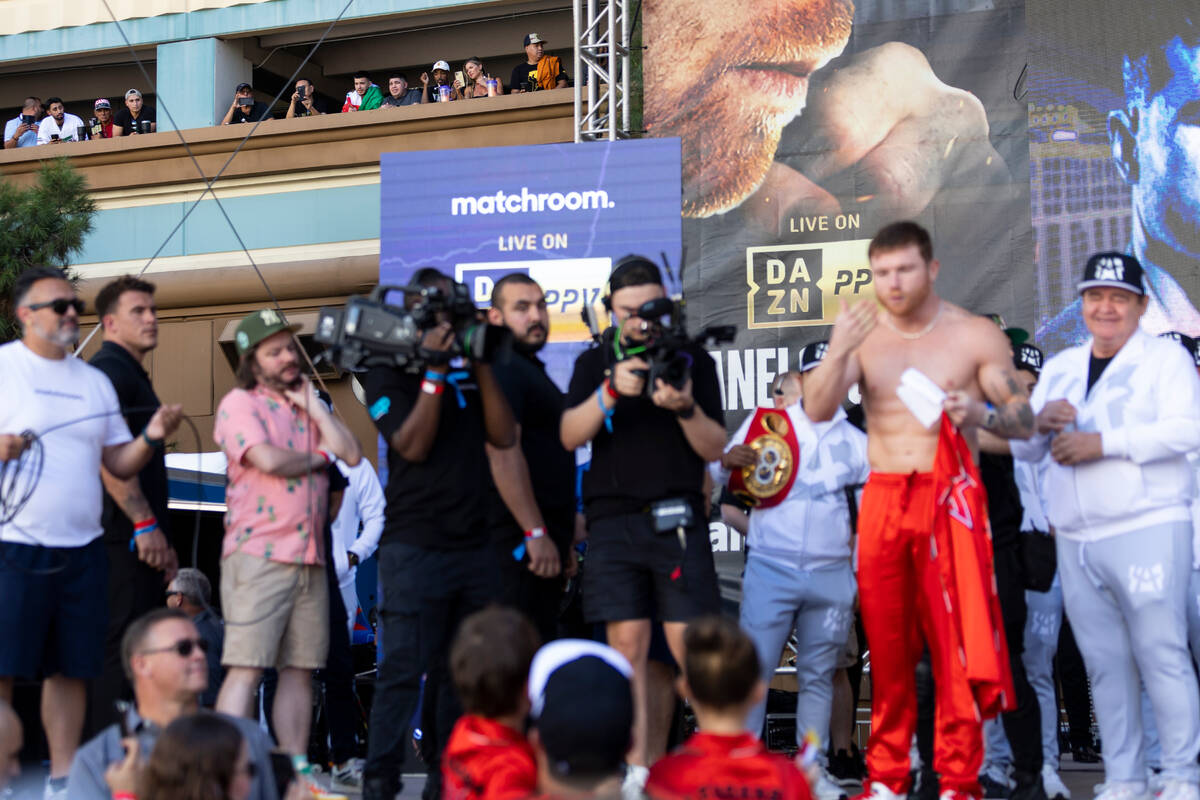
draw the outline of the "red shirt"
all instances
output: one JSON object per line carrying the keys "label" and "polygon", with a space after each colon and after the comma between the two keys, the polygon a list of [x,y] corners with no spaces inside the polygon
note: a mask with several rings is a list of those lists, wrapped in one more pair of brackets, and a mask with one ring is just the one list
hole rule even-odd
{"label": "red shirt", "polygon": [[763,744],[751,734],[725,735],[700,732],[696,734],[673,753],[658,761],[651,769],[645,788],[646,794],[654,800],[812,800],[806,778],[793,761],[781,755],[768,752]]}
{"label": "red shirt", "polygon": [[535,792],[537,785],[537,769],[532,748],[521,733],[507,726],[477,715],[464,715],[457,722],[451,734],[442,757],[443,793],[444,800],[514,800],[528,797]]}

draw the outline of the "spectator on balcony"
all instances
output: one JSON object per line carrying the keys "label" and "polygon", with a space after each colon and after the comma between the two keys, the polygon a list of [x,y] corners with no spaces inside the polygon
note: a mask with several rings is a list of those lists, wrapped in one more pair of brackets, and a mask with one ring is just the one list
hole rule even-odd
{"label": "spectator on balcony", "polygon": [[561,62],[557,57],[544,55],[544,47],[546,40],[536,33],[530,33],[524,37],[524,47],[528,62],[516,66],[513,71],[510,82],[511,93],[559,88],[566,88],[570,79],[562,69]]}
{"label": "spectator on balcony", "polygon": [[94,104],[94,117],[96,121],[95,125],[91,125],[86,132],[88,139],[103,139],[112,138],[114,123],[110,101],[105,98],[98,98]]}
{"label": "spectator on balcony", "polygon": [[25,99],[21,112],[18,116],[6,122],[4,134],[4,149],[10,149],[20,147],[35,146],[37,142],[38,121],[42,115],[42,104],[40,98],[30,96]]}
{"label": "spectator on balcony", "polygon": [[290,119],[296,117],[313,116],[327,113],[324,103],[316,96],[315,87],[311,80],[307,78],[300,78],[296,81],[295,88],[285,118]]}
{"label": "spectator on balcony", "polygon": [[84,137],[84,123],[78,116],[65,112],[64,102],[59,97],[50,97],[47,102],[47,116],[39,123],[37,136],[39,145],[55,143],[63,141],[81,141]]}
{"label": "spectator on balcony", "polygon": [[269,118],[269,107],[264,103],[254,100],[251,84],[242,82],[236,87],[234,97],[230,107],[223,119],[222,124],[234,124],[246,122],[257,122],[263,119]]}
{"label": "spectator on balcony", "polygon": [[442,87],[446,87],[448,91],[447,98],[451,101],[463,98],[459,88],[451,85],[449,64],[444,60],[439,60],[432,67],[431,72],[423,72],[421,76],[423,89],[420,103],[435,103],[441,100]]}
{"label": "spectator on balcony", "polygon": [[489,74],[485,69],[481,59],[473,57],[465,61],[464,70],[467,80],[467,85],[463,89],[463,94],[465,98],[484,97],[489,96],[488,85],[488,80],[496,80],[497,86],[495,94],[504,94],[504,87],[502,81]]}
{"label": "spectator on balcony", "polygon": [[125,94],[124,102],[126,107],[116,113],[113,123],[113,136],[117,137],[135,134],[142,132],[142,123],[149,123],[150,132],[157,132],[155,108],[144,105],[142,93],[135,88],[131,88]]}
{"label": "spectator on balcony", "polygon": [[372,110],[380,108],[382,104],[382,93],[379,87],[371,81],[369,74],[365,71],[360,70],[353,75],[354,89],[347,93],[342,109],[343,113],[347,112]]}
{"label": "spectator on balcony", "polygon": [[407,79],[403,74],[396,74],[389,78],[388,85],[389,93],[383,98],[382,107],[397,107],[421,103],[421,90],[409,87]]}

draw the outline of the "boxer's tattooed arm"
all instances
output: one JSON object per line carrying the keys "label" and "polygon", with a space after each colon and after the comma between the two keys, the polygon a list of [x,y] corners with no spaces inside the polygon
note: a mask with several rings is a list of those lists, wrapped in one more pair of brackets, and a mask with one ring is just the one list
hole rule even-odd
{"label": "boxer's tattooed arm", "polygon": [[985,392],[994,402],[994,411],[988,414],[983,427],[995,435],[1008,439],[1027,439],[1034,433],[1034,416],[1026,393],[1009,369],[1000,374],[984,385]]}

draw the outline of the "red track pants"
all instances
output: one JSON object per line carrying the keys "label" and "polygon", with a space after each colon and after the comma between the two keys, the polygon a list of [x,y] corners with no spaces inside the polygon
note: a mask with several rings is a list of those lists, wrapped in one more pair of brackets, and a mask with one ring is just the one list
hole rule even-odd
{"label": "red track pants", "polygon": [[931,544],[934,504],[934,481],[931,473],[892,474],[872,473],[863,494],[859,519],[859,556],[858,581],[862,616],[870,650],[872,705],[872,728],[866,758],[870,781],[879,781],[898,794],[909,791],[910,749],[917,718],[915,669],[922,653],[922,641],[929,647],[936,690],[934,769],[940,774],[940,790],[950,789],[980,797],[978,774],[983,754],[980,713],[966,677],[962,655],[951,646],[953,622]]}

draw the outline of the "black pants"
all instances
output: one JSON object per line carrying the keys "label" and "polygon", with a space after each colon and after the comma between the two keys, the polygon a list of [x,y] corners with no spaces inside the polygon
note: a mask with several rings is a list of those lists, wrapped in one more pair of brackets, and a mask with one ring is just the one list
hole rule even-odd
{"label": "black pants", "polygon": [[[482,608],[498,597],[498,577],[493,547],[489,543],[472,550],[436,550],[385,540],[379,547],[380,614],[383,642],[383,660],[379,665],[370,718],[368,754],[364,771],[364,800],[391,800],[400,788],[399,773],[413,717],[419,703],[423,673],[435,689],[435,730],[423,729],[424,736],[436,735],[435,753],[438,758],[461,711],[448,672],[448,650],[459,623],[471,613]],[[431,770],[440,770],[436,763],[430,765]]]}
{"label": "black pants", "polygon": [[[518,561],[513,556],[513,548],[520,542],[501,539],[493,542],[500,580],[500,603],[520,611],[530,619],[544,644],[558,637],[558,618],[564,595],[565,580],[561,575],[551,578],[542,578],[535,575],[528,569],[528,560]],[[566,554],[571,534],[569,528],[564,536],[562,532],[551,529],[561,559]]]}
{"label": "black pants", "polygon": [[1096,747],[1092,732],[1092,704],[1087,672],[1073,635],[1069,620],[1064,612],[1055,662],[1056,672],[1068,721],[1070,746],[1074,748]]}
{"label": "black pants", "polygon": [[101,676],[92,681],[88,689],[88,711],[83,740],[89,739],[117,720],[114,704],[116,700],[133,700],[132,688],[124,672],[120,651],[121,640],[125,631],[132,622],[149,611],[165,605],[165,592],[164,573],[148,566],[139,560],[136,552],[131,552],[126,542],[106,542],[109,566],[108,599],[109,614],[105,637],[103,670]]}
{"label": "black pants", "polygon": [[324,707],[330,742],[330,759],[336,766],[356,756],[357,752],[358,703],[354,686],[355,676],[347,620],[347,613],[331,559],[326,558],[329,602],[329,649],[325,667],[316,674],[325,686]]}
{"label": "black pants", "polygon": [[1035,780],[1039,782],[1043,761],[1040,710],[1036,694],[1029,682],[1022,661],[1024,633],[1027,614],[1024,583],[1020,559],[1019,539],[1012,544],[998,545],[994,552],[994,565],[1001,610],[1007,641],[1017,706],[1014,710],[1000,715],[1013,755],[1014,778],[1018,788]]}

